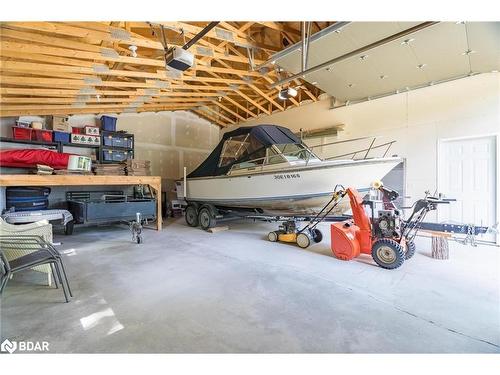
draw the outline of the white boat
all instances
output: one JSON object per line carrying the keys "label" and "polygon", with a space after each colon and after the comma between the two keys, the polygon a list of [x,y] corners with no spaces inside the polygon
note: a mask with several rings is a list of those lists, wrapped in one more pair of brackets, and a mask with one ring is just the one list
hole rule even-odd
{"label": "white boat", "polygon": [[[177,184],[178,197],[187,201],[190,214],[196,216],[204,205],[217,208],[250,209],[256,212],[274,215],[312,215],[318,213],[331,198],[336,186],[354,187],[360,191],[367,190],[374,180],[380,180],[403,160],[397,157],[388,157],[357,160],[348,159],[330,160],[322,160],[287,128],[273,125],[260,125],[253,127],[242,127],[224,134],[219,144],[205,161],[182,181]],[[198,224],[196,220],[191,224]]]}

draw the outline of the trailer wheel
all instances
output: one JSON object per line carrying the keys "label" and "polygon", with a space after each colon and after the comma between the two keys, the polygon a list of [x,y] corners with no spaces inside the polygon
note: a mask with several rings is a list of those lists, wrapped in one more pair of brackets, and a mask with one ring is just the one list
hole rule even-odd
{"label": "trailer wheel", "polygon": [[67,223],[66,224],[64,228],[65,235],[71,235],[73,234],[74,224],[74,220],[72,220]]}
{"label": "trailer wheel", "polygon": [[407,260],[411,258],[415,255],[416,250],[416,246],[414,242],[412,241],[410,241],[406,243],[406,247],[405,258]]}
{"label": "trailer wheel", "polygon": [[305,249],[306,248],[310,246],[311,240],[310,236],[307,233],[303,232],[302,232],[297,235],[296,242],[298,245],[300,247]]}
{"label": "trailer wheel", "polygon": [[319,229],[315,228],[312,231],[312,237],[314,242],[317,243],[321,242],[323,238],[323,234],[322,233]]}
{"label": "trailer wheel", "polygon": [[277,242],[278,240],[278,236],[279,236],[277,232],[276,231],[272,231],[268,233],[268,240],[272,242]]}
{"label": "trailer wheel", "polygon": [[378,240],[373,244],[372,251],[372,256],[375,262],[381,267],[387,269],[395,269],[399,267],[404,263],[405,257],[405,252],[403,247],[397,242],[391,239],[384,238]]}
{"label": "trailer wheel", "polygon": [[196,207],[192,205],[188,205],[186,208],[185,213],[185,220],[188,225],[192,227],[196,227],[199,225],[198,214]]}
{"label": "trailer wheel", "polygon": [[207,207],[203,207],[199,212],[198,216],[198,220],[202,229],[206,230],[215,226],[216,224],[216,220],[213,216],[211,210]]}

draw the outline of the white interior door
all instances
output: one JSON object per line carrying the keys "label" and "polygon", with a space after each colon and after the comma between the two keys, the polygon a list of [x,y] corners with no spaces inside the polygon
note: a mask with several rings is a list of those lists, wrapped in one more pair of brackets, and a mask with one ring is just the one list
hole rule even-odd
{"label": "white interior door", "polygon": [[[496,224],[496,193],[497,189],[496,168],[496,136],[491,136],[483,137],[441,141],[440,146],[440,164],[438,169],[439,191],[443,193],[448,197],[458,199],[450,205],[441,205],[438,210],[438,220],[479,225],[490,226]],[[481,239],[489,241],[495,241],[495,237],[492,233]]]}

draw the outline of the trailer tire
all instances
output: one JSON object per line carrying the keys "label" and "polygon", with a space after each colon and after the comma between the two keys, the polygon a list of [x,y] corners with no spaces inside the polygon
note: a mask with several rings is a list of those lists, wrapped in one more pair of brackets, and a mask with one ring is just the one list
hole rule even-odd
{"label": "trailer tire", "polygon": [[64,227],[65,236],[66,235],[71,235],[73,234],[74,224],[74,220],[70,220]]}
{"label": "trailer tire", "polygon": [[202,229],[207,230],[211,228],[216,226],[216,220],[212,213],[212,212],[209,207],[204,207],[200,209],[198,216],[198,221]]}
{"label": "trailer tire", "polygon": [[406,243],[406,247],[405,258],[407,260],[412,258],[415,254],[416,250],[416,246],[414,242],[412,241],[410,241]]}
{"label": "trailer tire", "polygon": [[186,207],[185,212],[185,220],[188,225],[192,227],[197,227],[199,224],[198,214],[197,210],[195,206],[190,204]]}
{"label": "trailer tire", "polygon": [[403,246],[397,242],[391,239],[383,238],[378,240],[373,244],[372,249],[372,256],[375,262],[381,267],[387,269],[395,269],[399,267],[404,263],[405,259],[405,252]]}

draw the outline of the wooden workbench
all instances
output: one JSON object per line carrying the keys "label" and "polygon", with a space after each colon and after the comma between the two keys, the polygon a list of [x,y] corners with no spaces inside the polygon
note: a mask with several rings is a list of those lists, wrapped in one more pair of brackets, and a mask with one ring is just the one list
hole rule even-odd
{"label": "wooden workbench", "polygon": [[40,175],[18,174],[10,175],[0,174],[0,186],[4,187],[7,186],[81,186],[90,185],[94,186],[103,185],[149,185],[155,191],[157,203],[157,231],[162,229],[161,189],[161,176],[113,176],[91,175]]}

